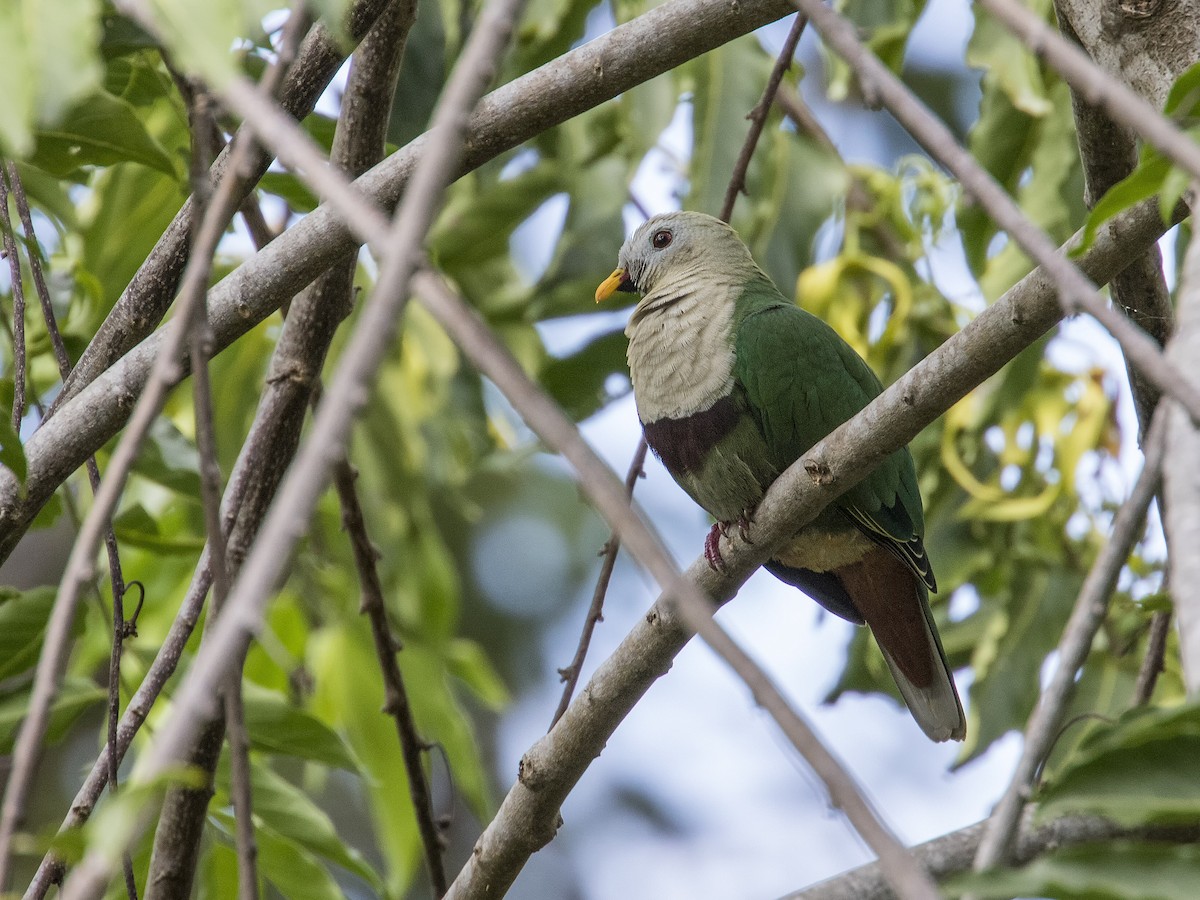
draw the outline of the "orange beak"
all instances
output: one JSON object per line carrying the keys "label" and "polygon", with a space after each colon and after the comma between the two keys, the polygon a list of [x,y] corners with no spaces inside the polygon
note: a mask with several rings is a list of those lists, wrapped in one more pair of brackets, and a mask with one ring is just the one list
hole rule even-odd
{"label": "orange beak", "polygon": [[597,288],[595,294],[595,301],[598,303],[605,301],[614,293],[618,291],[625,277],[625,271],[620,268],[616,268]]}

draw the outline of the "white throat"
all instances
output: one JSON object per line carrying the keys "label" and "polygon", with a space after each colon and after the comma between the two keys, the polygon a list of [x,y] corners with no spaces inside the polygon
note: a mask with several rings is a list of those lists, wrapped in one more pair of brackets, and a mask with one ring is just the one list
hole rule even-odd
{"label": "white throat", "polygon": [[695,274],[672,280],[672,284],[645,295],[624,331],[629,339],[628,358],[639,417],[642,422],[653,422],[665,418],[681,418],[707,409],[733,389],[734,354],[731,331],[737,288]]}

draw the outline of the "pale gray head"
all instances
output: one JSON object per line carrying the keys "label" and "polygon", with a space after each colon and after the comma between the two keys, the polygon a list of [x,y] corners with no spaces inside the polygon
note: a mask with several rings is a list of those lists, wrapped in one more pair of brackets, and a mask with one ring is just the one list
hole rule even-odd
{"label": "pale gray head", "polygon": [[643,224],[626,240],[619,253],[619,268],[597,289],[596,298],[598,302],[619,290],[647,295],[676,278],[689,274],[712,272],[732,275],[758,271],[749,251],[732,228],[717,218],[697,212],[677,211],[654,216]]}

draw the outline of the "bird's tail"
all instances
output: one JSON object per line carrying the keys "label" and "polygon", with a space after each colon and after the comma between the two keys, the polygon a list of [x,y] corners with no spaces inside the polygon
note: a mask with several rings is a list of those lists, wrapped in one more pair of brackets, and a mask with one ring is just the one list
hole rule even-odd
{"label": "bird's tail", "polygon": [[835,570],[874,635],[910,712],[927,736],[933,741],[962,740],[966,732],[965,714],[928,603],[928,593],[923,583],[894,554],[879,546],[858,563]]}

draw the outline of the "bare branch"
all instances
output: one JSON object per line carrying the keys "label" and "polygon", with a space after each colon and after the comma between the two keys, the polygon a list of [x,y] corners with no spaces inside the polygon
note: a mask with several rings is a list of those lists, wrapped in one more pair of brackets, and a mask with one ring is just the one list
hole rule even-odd
{"label": "bare branch", "polygon": [[[52,408],[53,413],[154,330],[170,306],[187,260],[195,215],[191,200],[184,204],[135,275],[89,345]],[[298,121],[309,114],[348,55],[342,37],[320,22],[306,36],[292,66],[286,56],[278,57],[264,76],[264,89],[274,94],[274,81],[287,69],[279,89],[281,106]],[[230,165],[232,148],[245,143],[250,129],[241,128],[228,149],[220,153],[210,172],[212,185],[228,179],[238,202],[248,196],[271,163],[271,156],[254,146],[238,152],[244,155],[235,167]],[[345,21],[345,33],[352,40],[359,40],[375,22],[388,0],[359,0],[350,8]],[[288,26],[300,26],[300,18],[289,16]],[[286,32],[281,45],[292,46]]]}
{"label": "bare branch", "polygon": [[1132,549],[1143,532],[1146,513],[1159,487],[1165,444],[1166,415],[1156,412],[1146,441],[1143,468],[1129,496],[1114,518],[1109,539],[1088,573],[1057,647],[1058,664],[1027,724],[1022,752],[1011,781],[989,819],[975,859],[975,868],[980,871],[1000,865],[1008,859],[1024,806],[1033,788],[1037,774],[1061,729],[1066,708],[1074,691],[1077,673],[1086,660],[1096,634],[1102,625],[1119,576]]}
{"label": "bare branch", "polygon": [[[896,837],[879,818],[849,774],[802,717],[793,710],[767,675],[712,618],[715,607],[695,580],[684,580],[661,540],[635,512],[611,472],[547,395],[524,374],[522,368],[480,319],[438,277],[423,271],[413,280],[422,301],[472,361],[500,389],[542,441],[569,460],[592,503],[622,537],[628,549],[670,595],[675,609],[688,629],[699,634],[745,682],[757,703],[768,711],[827,788],[832,803],[844,811],[851,824],[878,855],[890,882],[900,897],[937,899],[939,892],[929,876],[914,863]],[[458,900],[489,897],[509,887],[528,856],[496,842],[496,833],[504,808],[484,833],[448,895]],[[532,792],[545,791],[544,775],[525,755],[517,782]],[[767,520],[765,535],[756,532],[756,540],[773,550],[786,536]],[[531,832],[550,838],[557,828],[554,822],[539,823]],[[542,740],[553,741],[565,726],[566,718]],[[750,568],[735,573],[735,587],[749,575]],[[562,785],[569,791],[573,780]]]}
{"label": "bare branch", "polygon": [[[620,546],[620,537],[614,530],[603,548],[603,559],[590,605],[572,662],[566,667],[558,670],[564,687],[551,723],[551,729],[566,711],[582,673],[582,668],[596,626],[603,618],[603,605],[615,566]],[[634,455],[627,472],[624,484],[627,498],[631,500],[637,480],[644,475],[644,464],[648,448],[645,438],[640,437]]]}
{"label": "bare branch", "polygon": [[[1100,817],[1081,815],[1066,816],[1035,827],[1030,814],[1023,819],[1012,857],[1014,864],[1024,864],[1052,849],[1121,838],[1146,841],[1187,844],[1200,840],[1200,826],[1158,826],[1146,828],[1125,828]],[[894,896],[877,863],[871,863],[788,895],[780,900],[894,900]],[[985,826],[986,820],[913,847],[912,851],[938,880],[969,870]]]}
{"label": "bare branch", "polygon": [[957,142],[951,132],[902,82],[859,41],[854,25],[818,0],[793,0],[798,8],[805,12],[831,48],[840,54],[857,74],[865,94],[883,103],[926,151],[959,179],[963,187],[1020,246],[1057,281],[1066,313],[1085,311],[1102,324],[1119,343],[1130,363],[1138,368],[1156,387],[1180,401],[1194,418],[1200,421],[1200,390],[1180,375],[1178,368],[1166,359],[1153,339],[1103,300],[1096,287],[1074,264],[1059,254],[1051,239],[1027,218],[999,184]]}
{"label": "bare branch", "polygon": [[408,695],[396,657],[400,646],[389,625],[382,588],[377,569],[378,552],[368,536],[355,485],[356,473],[344,458],[334,466],[334,482],[341,503],[343,524],[350,538],[362,592],[361,610],[369,619],[377,655],[382,670],[385,689],[385,711],[394,718],[426,865],[435,897],[441,898],[446,892],[448,883],[442,856],[442,840],[435,819],[431,795],[422,762],[422,752],[427,746],[417,730]]}
{"label": "bare branch", "polygon": [[[12,334],[13,338],[13,368],[14,394],[11,416],[13,431],[19,434],[26,407],[26,373],[25,304],[23,276],[8,207],[9,191],[5,173],[0,171],[0,233],[2,237],[4,254],[8,259],[13,306]],[[0,889],[4,883],[4,864],[0,860]]]}
{"label": "bare branch", "polygon": [[[1169,545],[1177,551],[1170,554],[1168,576],[1178,625],[1184,681],[1189,697],[1200,696],[1200,554],[1192,552],[1200,538],[1200,468],[1195,463],[1200,457],[1200,433],[1181,408],[1171,405],[1167,430],[1167,456],[1164,468],[1165,528]],[[1181,365],[1193,369],[1200,350],[1200,241],[1192,239],[1184,260],[1177,300],[1177,332],[1168,345],[1167,355]],[[1195,384],[1194,375],[1190,372],[1185,377]]]}
{"label": "bare branch", "polygon": [[1169,611],[1161,610],[1154,613],[1151,620],[1146,652],[1140,668],[1135,686],[1133,706],[1145,706],[1152,696],[1159,676],[1163,671],[1166,647],[1171,623],[1171,615]]}
{"label": "bare branch", "polygon": [[745,191],[745,180],[751,159],[765,125],[777,91],[785,73],[792,63],[795,51],[807,22],[803,13],[795,18],[770,74],[760,101],[748,115],[751,125],[734,167],[723,201],[719,218],[726,222],[730,220],[738,194]]}

